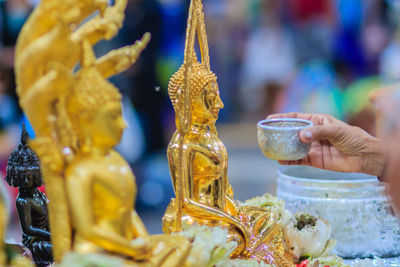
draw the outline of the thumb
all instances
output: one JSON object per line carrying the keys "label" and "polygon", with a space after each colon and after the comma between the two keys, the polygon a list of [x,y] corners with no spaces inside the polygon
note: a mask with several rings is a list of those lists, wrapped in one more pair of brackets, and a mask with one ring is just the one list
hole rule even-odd
{"label": "thumb", "polygon": [[315,126],[302,130],[299,135],[301,142],[308,144],[314,142],[314,141],[325,140],[329,140],[329,141],[334,143],[338,135],[339,127],[336,125],[332,124],[328,124],[328,125],[319,126]]}

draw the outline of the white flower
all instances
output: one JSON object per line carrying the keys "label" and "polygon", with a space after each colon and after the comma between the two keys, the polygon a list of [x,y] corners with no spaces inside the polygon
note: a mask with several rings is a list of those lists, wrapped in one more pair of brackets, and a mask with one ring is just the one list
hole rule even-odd
{"label": "white flower", "polygon": [[[343,259],[336,255],[326,255],[318,258],[312,259],[309,262],[309,266],[322,266],[343,267],[350,267],[350,265],[347,265],[344,261]],[[356,267],[373,267],[371,266],[353,266]]]}
{"label": "white flower", "polygon": [[210,267],[215,266],[218,262],[222,261],[229,260],[231,253],[235,250],[237,243],[232,241],[228,243],[228,230],[218,227],[213,227],[193,225],[186,225],[184,231],[176,234],[186,237],[190,239],[194,239],[192,243],[192,248],[188,257],[185,263],[185,267],[187,266],[206,267]]}
{"label": "white flower", "polygon": [[[297,213],[284,228],[284,236],[287,247],[292,251],[294,259],[298,259],[303,256],[311,257],[318,257],[328,252],[326,249],[331,236],[331,228],[328,222],[322,218],[303,213]],[[331,241],[328,248],[332,249],[334,244]]]}

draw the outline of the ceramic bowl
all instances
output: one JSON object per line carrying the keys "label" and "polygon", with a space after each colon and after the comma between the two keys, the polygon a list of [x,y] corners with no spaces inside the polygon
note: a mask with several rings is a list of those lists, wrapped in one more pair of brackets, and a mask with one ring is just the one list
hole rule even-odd
{"label": "ceramic bowl", "polygon": [[298,160],[304,158],[307,154],[310,148],[310,144],[305,144],[300,141],[299,136],[299,132],[304,129],[313,126],[312,122],[307,120],[291,118],[281,118],[277,119],[269,119],[260,121],[257,125],[258,139],[258,143],[263,154],[270,159],[287,161],[292,160]]}

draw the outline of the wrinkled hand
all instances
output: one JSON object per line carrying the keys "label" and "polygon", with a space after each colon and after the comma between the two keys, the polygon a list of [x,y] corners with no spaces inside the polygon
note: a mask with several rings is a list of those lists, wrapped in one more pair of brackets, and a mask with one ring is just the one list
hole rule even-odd
{"label": "wrinkled hand", "polygon": [[299,118],[309,120],[313,122],[315,126],[302,130],[299,135],[300,139],[303,143],[311,143],[311,149],[305,158],[297,161],[280,161],[279,163],[285,165],[305,165],[333,171],[346,172],[360,172],[372,175],[378,176],[382,175],[386,159],[386,154],[385,147],[379,139],[372,136],[360,128],[351,126],[329,115],[294,113],[289,113],[285,114],[275,114],[268,117],[268,119],[277,118]]}

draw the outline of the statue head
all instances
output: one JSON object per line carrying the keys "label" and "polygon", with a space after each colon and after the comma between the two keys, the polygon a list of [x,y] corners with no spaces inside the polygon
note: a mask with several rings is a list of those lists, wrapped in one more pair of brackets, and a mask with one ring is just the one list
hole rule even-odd
{"label": "statue head", "polygon": [[40,162],[37,156],[29,146],[28,143],[29,136],[24,126],[23,128],[21,138],[21,142],[15,150],[11,154],[8,161],[7,169],[7,173],[5,179],[10,186],[25,189],[33,189],[39,187],[43,184],[41,171],[40,168]]}
{"label": "statue head", "polygon": [[82,43],[83,53],[81,64],[82,66],[76,75],[72,91],[67,97],[66,103],[68,116],[71,122],[73,130],[77,134],[78,142],[81,149],[95,147],[103,149],[110,149],[119,143],[126,124],[122,116],[121,95],[116,87],[103,77],[96,67],[96,58],[91,45],[87,40]]}
{"label": "statue head", "polygon": [[[208,68],[198,62],[196,57],[192,64],[192,68],[190,80],[190,99],[191,121],[193,123],[210,124],[214,124],[218,118],[219,110],[224,107],[220,98],[216,75]],[[185,66],[182,66],[170,79],[168,87],[168,92],[177,116],[183,111],[184,99],[183,94],[184,82],[185,84],[184,77]]]}
{"label": "statue head", "polygon": [[68,96],[66,102],[68,115],[78,139],[78,145],[81,149],[95,147],[103,149],[110,149],[119,143],[126,124],[122,116],[121,95],[116,87],[103,77],[96,67],[96,59],[91,44],[87,41],[83,41],[83,57],[81,62],[82,68],[77,72],[72,91]]}
{"label": "statue head", "polygon": [[77,77],[73,92],[67,102],[67,111],[74,129],[77,134],[79,145],[84,146],[94,147],[110,149],[119,143],[126,124],[122,116],[121,95],[117,89],[112,84],[102,77],[98,71],[92,67],[81,69]]}

